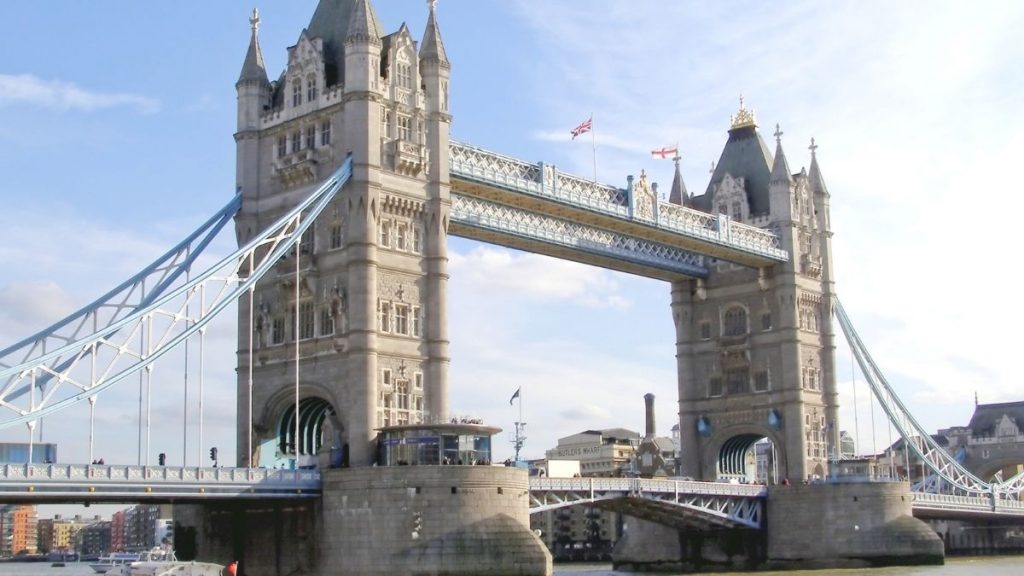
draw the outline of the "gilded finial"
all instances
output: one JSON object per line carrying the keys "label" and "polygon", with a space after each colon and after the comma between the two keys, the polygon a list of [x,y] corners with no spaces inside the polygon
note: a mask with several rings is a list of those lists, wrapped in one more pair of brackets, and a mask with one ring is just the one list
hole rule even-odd
{"label": "gilded finial", "polygon": [[809,147],[809,151],[810,150],[812,154],[813,159],[816,155],[816,151],[818,147],[815,142],[815,140],[812,136],[811,141],[811,143]]}
{"label": "gilded finial", "polygon": [[777,144],[781,144],[781,137],[784,133],[780,130],[780,126],[777,122],[775,129],[776,127],[774,134],[773,134],[776,138]]}
{"label": "gilded finial", "polygon": [[744,105],[744,98],[741,93],[739,100],[740,105],[737,114],[730,117],[731,130],[732,129],[747,127],[756,127],[756,122],[753,110],[747,110]]}
{"label": "gilded finial", "polygon": [[253,10],[252,15],[249,20],[253,32],[255,33],[258,31],[260,20],[258,9],[254,7]]}

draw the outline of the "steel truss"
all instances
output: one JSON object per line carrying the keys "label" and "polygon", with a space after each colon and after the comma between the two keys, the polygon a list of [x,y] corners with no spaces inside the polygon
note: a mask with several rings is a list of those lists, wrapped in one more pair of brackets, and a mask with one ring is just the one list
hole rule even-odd
{"label": "steel truss", "polygon": [[972,473],[934,441],[930,434],[919,424],[896,394],[868,352],[866,347],[855,330],[840,302],[835,299],[835,311],[836,317],[863,374],[876,398],[906,444],[913,452],[932,472],[932,481],[915,484],[913,490],[959,495],[988,495],[993,499],[1016,499],[1024,489],[1024,472],[1002,482],[985,482]]}
{"label": "steel truss", "polygon": [[[184,276],[197,259],[238,211],[241,205],[241,195],[236,195],[230,202],[177,245],[120,285],[90,304],[43,330],[0,351],[0,369],[14,373],[3,379],[5,385],[0,393],[0,405],[9,406],[9,402],[30,392],[29,387],[19,381],[17,367],[29,364],[49,352],[74,342],[85,336],[101,332],[120,320],[151,303]],[[48,369],[35,380],[35,387],[45,397],[52,373],[61,372],[72,359],[66,356],[56,355],[47,364]]]}
{"label": "steel truss", "polygon": [[452,193],[451,215],[453,223],[521,238],[569,248],[576,252],[587,253],[695,277],[705,278],[708,272],[704,262],[704,257],[695,253],[629,235],[622,234],[497,203]]}
{"label": "steel truss", "polygon": [[[312,194],[241,248],[182,284],[157,297],[150,293],[104,326],[91,330],[86,328],[55,349],[30,355],[28,359],[0,371],[0,382],[7,382],[0,392],[0,406],[14,413],[14,417],[0,420],[0,429],[31,422],[83,400],[89,399],[131,374],[145,368],[191,336],[202,331],[211,320],[249,290],[289,252],[350,177],[352,165],[349,157],[337,172]],[[109,307],[102,303],[85,309],[54,325],[60,327],[79,323],[79,318],[94,317],[88,310]],[[180,275],[192,260],[185,257],[180,265],[162,277],[169,287],[171,274]],[[30,348],[36,339],[30,338],[19,345]],[[108,296],[122,293],[115,289]],[[130,281],[121,287],[137,284]]]}
{"label": "steel truss", "polygon": [[632,499],[672,506],[706,518],[716,524],[761,528],[763,503],[767,495],[766,487],[755,485],[738,485],[692,481],[658,480],[634,478],[591,478],[556,479],[530,478],[530,514],[537,513],[574,505],[600,503],[623,499]]}
{"label": "steel truss", "polygon": [[450,169],[452,177],[499,188],[619,218],[644,222],[654,227],[765,257],[778,262],[788,261],[789,255],[781,246],[780,237],[771,231],[730,220],[727,216],[712,214],[661,201],[638,183],[631,183],[629,187],[622,189],[560,172],[555,166],[541,162],[535,164],[462,143],[452,141],[449,147]]}

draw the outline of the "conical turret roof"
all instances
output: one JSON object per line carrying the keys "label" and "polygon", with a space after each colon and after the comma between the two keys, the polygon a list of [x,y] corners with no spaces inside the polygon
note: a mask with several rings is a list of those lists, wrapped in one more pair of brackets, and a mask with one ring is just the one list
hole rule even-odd
{"label": "conical turret roof", "polygon": [[250,43],[242,68],[238,81],[239,84],[243,82],[254,81],[264,84],[269,84],[266,68],[259,43],[258,34],[258,30],[260,21],[258,10],[254,8],[250,21],[252,28],[252,33]]}
{"label": "conical turret roof", "polygon": [[811,190],[815,192],[815,193],[828,194],[827,188],[824,182],[816,157],[816,150],[818,147],[815,143],[814,138],[812,138],[810,148],[812,156],[811,163],[808,175],[808,180]]}
{"label": "conical turret roof", "polygon": [[678,155],[675,159],[675,171],[669,197],[669,202],[673,204],[684,206],[688,204],[688,193],[682,177],[679,159]]}
{"label": "conical turret roof", "polygon": [[432,58],[444,63],[448,62],[443,42],[436,19],[436,5],[431,1],[426,30],[423,37],[422,46],[420,52],[420,59]]}
{"label": "conical turret roof", "polygon": [[792,183],[792,176],[786,158],[781,145],[781,139],[782,133],[777,123],[775,133],[777,144],[770,179],[772,183],[779,182]]}
{"label": "conical turret roof", "polygon": [[713,173],[705,194],[697,199],[697,207],[710,212],[714,204],[714,192],[727,174],[735,178],[743,177],[751,215],[767,214],[770,209],[768,189],[771,173],[772,157],[765,143],[758,132],[753,112],[745,109],[741,98],[740,110],[732,120],[728,139]]}
{"label": "conical turret roof", "polygon": [[350,33],[349,28],[354,9],[357,5],[362,14],[357,14],[368,37],[380,39],[383,35],[383,30],[369,0],[320,0],[306,31],[309,38],[320,38],[323,42],[327,77],[326,81],[328,85],[336,84],[344,80],[345,42]]}

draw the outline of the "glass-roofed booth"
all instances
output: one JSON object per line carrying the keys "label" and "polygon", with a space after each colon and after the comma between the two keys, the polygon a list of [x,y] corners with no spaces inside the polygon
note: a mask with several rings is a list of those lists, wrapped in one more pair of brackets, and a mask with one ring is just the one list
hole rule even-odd
{"label": "glass-roofed booth", "polygon": [[388,426],[378,429],[378,463],[382,466],[423,465],[479,465],[491,463],[491,437],[502,429],[477,423],[453,422],[444,424],[427,424]]}

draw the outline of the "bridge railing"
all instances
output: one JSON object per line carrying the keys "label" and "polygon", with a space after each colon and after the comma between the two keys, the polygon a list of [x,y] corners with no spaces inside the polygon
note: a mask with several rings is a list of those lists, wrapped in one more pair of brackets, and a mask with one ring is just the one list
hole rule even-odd
{"label": "bridge railing", "polygon": [[549,199],[624,219],[633,219],[662,228],[719,244],[731,246],[781,261],[789,260],[788,253],[782,249],[779,237],[772,231],[732,221],[725,215],[707,213],[654,199],[656,206],[651,215],[653,219],[635,217],[635,195],[633,189],[622,189],[558,171],[554,166],[542,162],[532,163],[466,144],[452,141],[450,145],[450,169],[453,176],[500,187],[541,198]]}
{"label": "bridge railing", "polygon": [[582,491],[591,490],[597,492],[617,491],[635,493],[647,492],[656,493],[693,494],[742,497],[765,497],[768,489],[761,485],[751,485],[679,480],[667,480],[635,478],[587,478],[530,478],[530,490],[557,491]]}
{"label": "bridge railing", "polygon": [[992,512],[1024,516],[1024,501],[994,497],[996,495],[982,496],[971,496],[914,492],[912,495],[915,506],[931,509],[937,509],[955,511],[967,511]]}
{"label": "bridge railing", "polygon": [[203,483],[227,485],[234,484],[258,484],[268,487],[278,485],[296,488],[320,489],[320,475],[318,471],[301,469],[297,470],[219,467],[215,468],[158,466],[57,464],[5,464],[0,467],[0,482],[9,483],[23,481],[28,482],[43,481],[55,483],[126,483],[133,482],[185,484]]}

